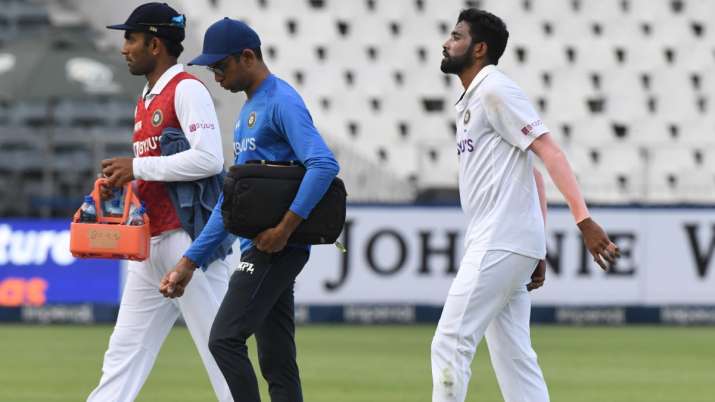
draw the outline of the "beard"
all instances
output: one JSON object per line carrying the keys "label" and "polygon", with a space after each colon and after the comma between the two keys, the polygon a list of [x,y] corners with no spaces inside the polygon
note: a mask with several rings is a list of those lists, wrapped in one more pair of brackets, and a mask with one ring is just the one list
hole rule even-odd
{"label": "beard", "polygon": [[448,74],[459,74],[467,68],[472,66],[476,61],[473,57],[473,51],[474,45],[471,45],[465,52],[464,54],[456,56],[445,56],[442,60],[440,68],[443,73]]}
{"label": "beard", "polygon": [[149,62],[145,61],[139,64],[136,60],[128,63],[128,67],[130,74],[137,76],[141,76],[146,75],[154,70],[156,66],[156,62]]}
{"label": "beard", "polygon": [[146,75],[146,71],[140,67],[134,65],[130,65],[129,68],[130,75],[131,74],[137,76],[139,76]]}

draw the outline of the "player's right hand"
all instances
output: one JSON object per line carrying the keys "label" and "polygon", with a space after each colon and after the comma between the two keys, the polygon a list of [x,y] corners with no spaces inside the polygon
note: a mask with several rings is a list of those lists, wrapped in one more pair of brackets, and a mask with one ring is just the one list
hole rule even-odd
{"label": "player's right hand", "polygon": [[577,223],[577,225],[581,231],[585,245],[593,257],[595,262],[605,271],[615,264],[616,259],[620,257],[620,251],[616,245],[610,240],[604,230],[594,221],[589,217]]}
{"label": "player's right hand", "polygon": [[109,185],[105,184],[101,184],[99,193],[101,201],[102,200],[106,200],[112,198],[114,194],[113,190]]}
{"label": "player's right hand", "polygon": [[544,284],[546,273],[546,269],[545,260],[540,260],[536,267],[531,276],[531,282],[527,284],[527,290],[531,291],[540,287]]}
{"label": "player's right hand", "polygon": [[164,276],[161,281],[159,290],[162,295],[169,298],[174,298],[181,297],[189,283],[197,266],[186,257],[182,257],[175,267]]}

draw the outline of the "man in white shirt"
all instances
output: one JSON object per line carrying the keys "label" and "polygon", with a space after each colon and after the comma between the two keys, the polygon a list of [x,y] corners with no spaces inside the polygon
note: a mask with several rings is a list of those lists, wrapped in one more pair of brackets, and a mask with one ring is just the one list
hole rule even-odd
{"label": "man in white shirt", "polygon": [[[192,235],[185,230],[184,221],[170,196],[170,182],[188,182],[213,178],[224,170],[219,124],[209,92],[197,78],[185,72],[177,60],[183,48],[185,17],[164,3],[149,3],[140,6],[132,12],[126,23],[107,27],[125,31],[125,40],[122,51],[132,75],[146,75],[147,83],[137,103],[133,141],[135,157],[113,158],[102,162],[102,173],[107,177],[110,187],[120,187],[133,180],[139,197],[146,206],[150,221],[151,241],[149,258],[141,262],[130,261],[117,321],[105,355],[100,383],[88,397],[89,402],[129,402],[135,399],[149,374],[162,344],[181,312],[200,355],[218,400],[224,402],[233,401],[225,380],[208,348],[211,325],[228,286],[229,266],[221,257],[206,264],[209,269],[197,272],[181,299],[166,299],[158,292],[161,279],[178,261],[184,251],[191,245]],[[162,134],[171,130],[180,135],[179,128],[191,147],[185,151],[162,156]]]}
{"label": "man in white shirt", "polygon": [[481,10],[467,9],[460,13],[457,24],[443,47],[442,72],[459,75],[465,91],[457,104],[457,150],[460,164],[459,175],[460,200],[468,222],[465,240],[465,253],[458,272],[450,288],[432,344],[433,402],[464,401],[471,373],[470,368],[476,349],[482,338],[486,336],[493,365],[505,402],[545,402],[549,400],[548,391],[529,335],[530,301],[527,291],[540,287],[544,282],[545,235],[544,230],[546,210],[542,179],[533,166],[534,154],[542,160],[550,176],[565,198],[594,260],[605,270],[619,257],[619,251],[599,225],[592,220],[568,162],[522,90],[495,67],[506,46],[508,33],[504,24],[497,16]]}

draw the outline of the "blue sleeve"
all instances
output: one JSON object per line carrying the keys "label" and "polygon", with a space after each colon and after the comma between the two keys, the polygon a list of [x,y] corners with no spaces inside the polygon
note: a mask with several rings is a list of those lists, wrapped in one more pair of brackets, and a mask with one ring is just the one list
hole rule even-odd
{"label": "blue sleeve", "polygon": [[303,218],[307,219],[315,205],[320,201],[339,171],[339,166],[334,156],[318,132],[306,107],[300,98],[289,98],[276,106],[276,125],[279,131],[284,134],[299,160],[307,169],[290,210]]}
{"label": "blue sleeve", "polygon": [[223,193],[221,193],[213,209],[208,221],[201,232],[183,256],[200,266],[206,266],[207,262],[218,247],[229,234],[224,227],[221,211],[221,207],[224,198]]}

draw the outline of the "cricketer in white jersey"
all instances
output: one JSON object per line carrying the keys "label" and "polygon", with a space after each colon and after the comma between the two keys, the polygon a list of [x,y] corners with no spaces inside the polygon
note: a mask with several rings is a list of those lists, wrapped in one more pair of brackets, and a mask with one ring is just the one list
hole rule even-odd
{"label": "cricketer in white jersey", "polygon": [[[168,300],[158,292],[161,278],[178,260],[192,242],[190,234],[184,228],[166,189],[171,182],[189,183],[218,175],[224,167],[219,124],[211,97],[203,84],[185,71],[177,59],[183,48],[180,44],[184,37],[184,17],[165,3],[148,3],[135,8],[126,23],[107,27],[125,31],[122,53],[132,74],[146,76],[147,82],[137,103],[133,141],[135,157],[120,157],[102,161],[102,171],[110,185],[118,187],[134,179],[141,199],[147,204],[151,231],[150,256],[144,262],[129,261],[118,315],[102,365],[102,374],[98,384],[88,397],[87,402],[133,402],[149,375],[163,343],[181,313],[205,368],[218,402],[233,402],[226,381],[208,348],[210,328],[227,289],[230,269],[228,262],[219,257],[204,271],[197,271],[182,300]],[[181,129],[191,148],[171,155],[161,156],[161,140],[163,128]]]}
{"label": "cricketer in white jersey", "polygon": [[618,250],[605,233],[590,217],[569,165],[559,148],[552,140],[547,128],[523,91],[495,66],[506,45],[508,33],[504,24],[499,18],[485,11],[470,9],[462,11],[453,32],[443,46],[442,72],[458,74],[466,90],[456,105],[457,114],[456,135],[459,164],[460,201],[468,223],[465,239],[465,252],[456,277],[451,285],[432,344],[433,402],[465,401],[471,371],[470,367],[477,347],[483,337],[487,339],[491,359],[504,400],[508,402],[549,402],[547,386],[530,341],[529,324],[531,306],[528,291],[540,287],[545,277],[545,203],[540,176],[533,166],[534,153],[541,158],[554,182],[566,199],[588,247],[595,259],[604,269],[619,256]]}

